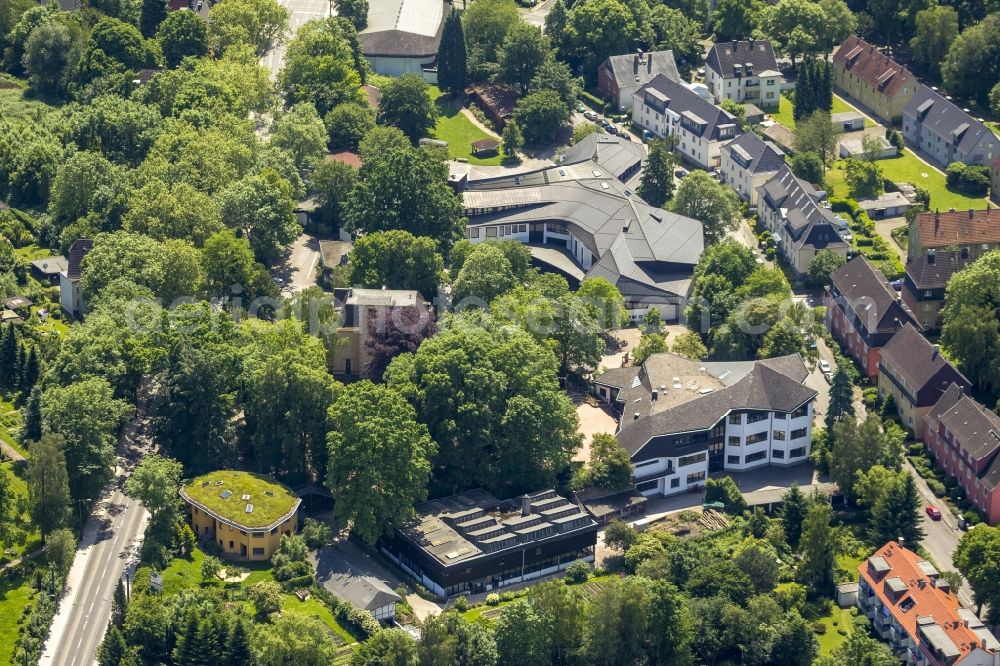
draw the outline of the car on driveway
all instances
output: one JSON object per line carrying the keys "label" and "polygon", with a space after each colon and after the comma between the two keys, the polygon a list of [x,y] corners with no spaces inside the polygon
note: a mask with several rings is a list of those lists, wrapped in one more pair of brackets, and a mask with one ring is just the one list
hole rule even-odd
{"label": "car on driveway", "polygon": [[819,366],[820,370],[824,373],[831,373],[831,367],[829,362],[822,358],[819,362]]}
{"label": "car on driveway", "polygon": [[824,372],[822,373],[824,378],[827,383],[832,385],[833,379],[833,375],[829,372]]}
{"label": "car on driveway", "polygon": [[682,179],[688,175],[688,171],[682,168],[675,170],[675,175],[678,179]]}
{"label": "car on driveway", "polygon": [[931,519],[936,521],[941,520],[942,516],[940,509],[932,505],[928,505],[925,510],[927,514]]}
{"label": "car on driveway", "polygon": [[595,121],[598,117],[596,113],[588,110],[589,111],[584,111],[583,114],[586,119],[591,121]]}

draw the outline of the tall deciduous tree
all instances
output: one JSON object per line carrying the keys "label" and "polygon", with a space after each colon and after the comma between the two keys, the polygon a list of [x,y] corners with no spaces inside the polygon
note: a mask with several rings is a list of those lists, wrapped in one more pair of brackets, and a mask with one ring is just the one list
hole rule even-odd
{"label": "tall deciduous tree", "polygon": [[147,38],[151,38],[156,34],[159,27],[168,15],[168,9],[166,0],[142,0],[140,12],[140,18],[139,25],[142,35]]}
{"label": "tall deciduous tree", "polygon": [[453,95],[461,94],[464,90],[468,79],[466,44],[464,30],[460,14],[454,6],[444,24],[438,54],[438,83],[442,90]]}
{"label": "tall deciduous tree", "polygon": [[646,163],[643,167],[642,179],[638,192],[651,206],[664,207],[674,194],[674,169],[676,162],[676,158],[672,151],[668,142],[663,140],[652,140],[649,144],[649,151]]}
{"label": "tall deciduous tree", "polygon": [[461,200],[447,182],[448,170],[441,153],[436,150],[411,146],[403,134],[394,128],[376,128],[361,142],[360,151],[363,162],[357,184],[348,199],[346,207],[347,228],[372,232],[399,229],[407,231],[416,236],[426,236],[436,240],[441,250],[445,251],[464,234]]}
{"label": "tall deciduous tree", "polygon": [[225,0],[212,6],[209,12],[209,25],[213,40],[221,53],[234,44],[247,44],[253,47],[259,56],[263,56],[273,46],[282,42],[289,26],[289,11],[275,0]]}
{"label": "tall deciduous tree", "polygon": [[368,336],[365,341],[365,347],[370,359],[366,371],[369,378],[376,382],[381,382],[390,363],[399,354],[416,352],[424,339],[436,333],[437,327],[432,314],[420,305],[391,308],[385,312],[384,321],[379,318],[369,319],[368,324]]}
{"label": "tall deciduous tree", "polygon": [[722,185],[713,179],[705,171],[693,171],[681,183],[670,205],[670,211],[701,221],[703,226],[705,247],[710,246],[721,241],[728,232],[736,228],[740,220],[740,203],[738,195],[731,188]]}
{"label": "tall deciduous tree", "polygon": [[952,94],[964,97],[973,97],[982,104],[988,103],[988,95],[991,89],[1000,79],[1000,12],[994,12],[975,25],[966,28],[955,38],[941,67],[942,82]]}
{"label": "tall deciduous tree", "polygon": [[185,57],[191,57],[200,58],[208,53],[208,27],[204,19],[198,13],[179,11],[169,13],[160,23],[156,37],[161,47],[166,64],[172,68],[177,67]]}
{"label": "tall deciduous tree", "polygon": [[71,500],[65,455],[63,451],[65,444],[63,437],[49,434],[44,436],[30,447],[31,453],[27,468],[27,479],[29,494],[29,509],[33,522],[44,535],[68,524],[71,513]]}
{"label": "tall deciduous tree", "polygon": [[509,30],[501,47],[499,79],[503,82],[515,87],[522,95],[526,94],[537,71],[545,61],[550,49],[549,43],[538,27],[525,23],[518,23]]}
{"label": "tall deciduous tree", "polygon": [[44,433],[62,435],[67,466],[73,472],[70,476],[70,489],[75,500],[96,501],[103,486],[110,476],[119,429],[132,410],[125,401],[117,399],[110,384],[103,378],[91,377],[66,386],[52,386],[43,392],[41,402]]}
{"label": "tall deciduous tree", "polygon": [[958,570],[968,581],[973,590],[978,612],[985,604],[988,608],[987,620],[991,625],[1000,620],[1000,527],[979,526],[974,530],[969,530],[961,538],[953,556],[953,560]]}
{"label": "tall deciduous tree", "polygon": [[505,663],[511,666],[544,666],[550,663],[551,644],[550,617],[538,613],[527,601],[518,601],[504,608],[496,622],[495,632],[497,648]]}
{"label": "tall deciduous tree", "polygon": [[916,13],[916,34],[910,41],[910,49],[916,63],[937,80],[941,75],[941,64],[945,59],[953,42],[959,33],[958,18],[956,10],[952,6],[935,4]]}
{"label": "tall deciduous tree", "polygon": [[941,341],[963,372],[983,393],[994,394],[1000,390],[1000,320],[994,315],[1000,305],[1000,251],[992,251],[981,257],[966,269],[954,275],[948,284],[943,319]]}
{"label": "tall deciduous tree", "polygon": [[407,231],[392,230],[367,234],[358,238],[349,254],[350,284],[367,288],[414,289],[426,298],[434,298],[437,294],[438,285],[442,277],[443,260],[437,249],[437,243],[428,237],[415,237]]}
{"label": "tall deciduous tree", "polygon": [[881,422],[877,415],[871,414],[860,424],[851,416],[842,419],[833,426],[833,444],[830,467],[831,478],[837,483],[839,488],[849,501],[855,501],[854,486],[857,472],[867,470],[878,464],[883,464],[888,467],[892,466],[891,461],[896,457],[892,449],[898,445],[890,441],[882,429]]}
{"label": "tall deciduous tree", "polygon": [[311,100],[322,117],[336,106],[346,102],[365,103],[365,99],[360,89],[363,63],[357,36],[352,25],[347,20],[331,17],[326,19],[310,21],[299,28],[286,50],[284,65],[279,75],[278,80],[287,102],[292,104]]}
{"label": "tall deciduous tree", "polygon": [[274,171],[256,176],[247,176],[223,190],[219,195],[221,220],[227,227],[240,230],[243,236],[248,239],[255,256],[263,263],[269,263],[278,259],[301,231],[301,227],[294,214],[294,204],[288,184]]}
{"label": "tall deciduous tree", "polygon": [[404,354],[393,361],[385,375],[388,383],[406,396],[440,448],[434,463],[434,494],[451,492],[480,485],[505,496],[550,484],[564,468],[580,444],[576,415],[568,398],[560,389],[555,375],[558,365],[553,354],[521,329],[503,326],[485,315],[469,313],[452,318],[445,328],[423,342],[416,354]]}
{"label": "tall deciduous tree", "polygon": [[336,7],[338,16],[349,20],[356,30],[360,31],[366,29],[367,25],[369,9],[369,4],[368,0],[333,0]]}
{"label": "tall deciduous tree", "polygon": [[436,448],[425,425],[416,421],[416,413],[403,397],[391,388],[364,380],[349,386],[329,409],[329,459],[326,483],[337,499],[334,509],[336,516],[345,524],[350,524],[353,532],[371,545],[413,515],[413,505],[426,498],[428,481]]}
{"label": "tall deciduous tree", "polygon": [[797,124],[795,135],[795,147],[797,151],[813,152],[817,154],[825,170],[827,163],[834,157],[838,136],[842,133],[832,122],[829,113],[822,110],[817,110]]}
{"label": "tall deciduous tree", "polygon": [[433,100],[431,100],[428,85],[419,74],[409,73],[393,79],[381,88],[381,95],[377,115],[379,124],[397,127],[414,143],[429,134],[437,122],[438,112]]}

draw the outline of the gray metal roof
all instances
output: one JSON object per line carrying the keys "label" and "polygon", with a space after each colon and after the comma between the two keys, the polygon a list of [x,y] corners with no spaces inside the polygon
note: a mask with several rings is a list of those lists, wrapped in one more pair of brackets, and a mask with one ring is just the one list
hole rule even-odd
{"label": "gray metal roof", "polygon": [[777,172],[784,163],[784,152],[773,143],[765,141],[754,132],[745,132],[722,147],[722,151],[737,155],[739,162],[752,174]]}
{"label": "gray metal roof", "polygon": [[629,141],[618,136],[597,132],[587,136],[566,150],[562,157],[560,165],[572,165],[589,162],[593,162],[599,165],[613,176],[623,181],[628,180],[623,177],[627,172],[645,161],[646,153],[642,145],[637,142]]}
{"label": "gray metal roof", "polygon": [[669,110],[703,126],[700,136],[714,140],[719,138],[719,127],[735,125],[736,121],[732,115],[706,100],[683,84],[674,81],[663,75],[658,75],[637,91],[638,95],[652,94]]}
{"label": "gray metal roof", "polygon": [[629,84],[643,85],[657,75],[662,74],[675,81],[680,81],[681,77],[678,71],[674,55],[671,49],[646,53],[634,53],[610,56],[605,63],[605,67],[609,69],[620,87]]}
{"label": "gray metal roof", "polygon": [[362,610],[373,611],[401,600],[399,595],[385,582],[377,576],[379,568],[371,557],[350,543],[320,548],[316,553],[314,560],[317,581],[332,594],[351,603]]}
{"label": "gray metal roof", "polygon": [[365,56],[388,56],[407,57],[430,56],[437,53],[444,21],[446,16],[444,3],[440,0],[373,0],[369,3],[367,27],[358,35]]}
{"label": "gray metal roof", "polygon": [[943,141],[954,144],[959,151],[966,152],[972,150],[981,139],[986,138],[994,143],[994,155],[1000,152],[1000,138],[996,137],[985,125],[972,117],[956,105],[926,85],[920,84],[904,111],[904,115],[920,123],[928,130]]}
{"label": "gray metal roof", "polygon": [[786,164],[782,164],[774,176],[757,189],[760,196],[761,204],[778,213],[785,222],[785,226],[796,248],[807,246],[821,249],[848,247],[836,232],[836,221],[830,211],[818,205],[818,195],[811,185],[797,178]]}

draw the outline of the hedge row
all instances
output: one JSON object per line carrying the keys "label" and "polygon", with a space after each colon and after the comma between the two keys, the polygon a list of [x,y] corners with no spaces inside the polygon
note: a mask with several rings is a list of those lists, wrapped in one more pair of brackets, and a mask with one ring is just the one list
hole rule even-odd
{"label": "hedge row", "polygon": [[312,585],[311,593],[315,596],[329,608],[338,622],[347,625],[351,629],[365,637],[370,637],[382,629],[381,625],[370,613],[354,606],[348,602],[338,598],[325,589],[317,585]]}

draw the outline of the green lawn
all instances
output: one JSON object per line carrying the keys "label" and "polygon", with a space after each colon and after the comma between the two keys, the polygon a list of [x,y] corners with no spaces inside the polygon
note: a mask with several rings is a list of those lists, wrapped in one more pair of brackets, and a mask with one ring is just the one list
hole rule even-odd
{"label": "green lawn", "polygon": [[[184,487],[184,491],[194,500],[220,515],[249,528],[259,528],[268,526],[292,510],[297,499],[290,489],[266,476],[243,471],[221,470],[197,477]],[[252,504],[252,511],[248,514],[245,508]],[[249,494],[249,500],[242,499]]]}
{"label": "green lawn", "polygon": [[35,244],[31,244],[14,250],[14,253],[17,258],[28,261],[32,261],[49,257],[53,255],[52,251],[46,248],[42,248]]}
{"label": "green lawn", "polygon": [[336,635],[340,643],[349,644],[356,642],[354,637],[338,623],[327,606],[313,596],[304,602],[300,601],[294,594],[286,594],[283,599],[282,612],[298,615],[311,616],[318,619],[328,626]]}
{"label": "green lawn", "polygon": [[[773,119],[792,131],[796,128],[793,112],[793,103],[784,95],[780,96],[779,110],[770,112]],[[834,94],[831,112],[833,114],[845,112],[858,111],[854,107],[838,96]],[[865,126],[872,126],[875,124],[871,120],[865,119]]]}
{"label": "green lawn", "polygon": [[0,666],[11,666],[14,652],[14,640],[18,633],[18,622],[24,609],[29,604],[32,592],[27,578],[14,576],[0,578],[0,638]]}
{"label": "green lawn", "polygon": [[[812,608],[817,604],[811,605],[807,610],[805,619],[813,623],[822,623],[826,628],[824,633],[816,634],[820,655],[828,655],[845,642],[853,627],[853,618],[857,611],[853,608],[842,609],[831,601],[825,610]],[[816,614],[810,613],[812,609]]]}
{"label": "green lawn", "polygon": [[[0,562],[10,561],[39,548],[42,544],[40,532],[36,529],[30,526],[30,517],[26,512],[18,516],[19,519],[15,525],[19,538],[17,543],[10,543],[8,548],[0,555]],[[0,463],[0,468],[8,472],[11,485],[11,490],[13,497],[27,501],[28,495],[27,481],[23,478],[24,472],[24,466],[15,467],[13,462]],[[19,528],[23,527],[31,529],[26,533],[22,533]]]}
{"label": "green lawn", "polygon": [[[491,621],[496,619],[504,607],[523,598],[500,602],[497,606],[480,605],[470,609],[462,615],[471,622],[483,619]],[[602,586],[611,580],[618,577],[616,574],[606,574],[599,576],[592,576],[587,582],[576,585],[575,586],[585,598],[589,599],[596,595]]]}
{"label": "green lawn", "polygon": [[[909,149],[904,149],[901,155],[897,157],[878,161],[885,178],[893,182],[908,182],[925,189],[930,193],[930,209],[946,210],[950,208],[963,209],[985,207],[986,199],[970,197],[948,189],[944,175],[915,157]],[[844,179],[844,161],[836,161],[826,175],[827,190],[831,195],[845,196],[849,193]]]}
{"label": "green lawn", "polygon": [[454,100],[443,94],[437,86],[429,86],[429,92],[437,107],[440,115],[432,136],[449,143],[448,151],[452,158],[463,158],[476,165],[501,165],[505,159],[500,155],[484,159],[473,156],[471,143],[491,136],[472,123],[461,111],[462,105],[460,101]]}

